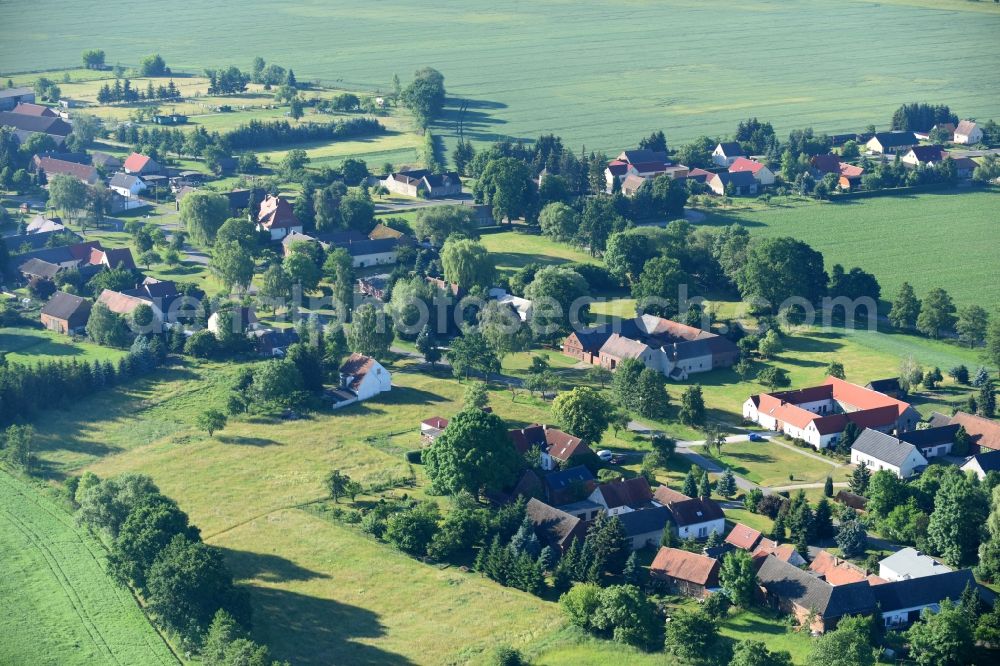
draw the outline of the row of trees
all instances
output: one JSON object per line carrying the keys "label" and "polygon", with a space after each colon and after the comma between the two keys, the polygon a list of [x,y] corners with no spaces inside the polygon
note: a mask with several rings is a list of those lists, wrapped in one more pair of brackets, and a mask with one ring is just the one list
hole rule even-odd
{"label": "row of trees", "polygon": [[166,86],[162,84],[155,86],[152,81],[148,81],[145,90],[132,87],[131,81],[127,79],[121,80],[116,78],[113,85],[106,83],[102,85],[97,94],[97,101],[101,104],[106,104],[122,102],[127,103],[132,103],[140,101],[167,100],[173,100],[180,99],[181,93],[171,78]]}
{"label": "row of trees", "polygon": [[922,299],[918,298],[914,289],[908,282],[904,282],[893,300],[888,319],[894,327],[902,329],[914,329],[931,337],[936,338],[953,333],[973,348],[986,342],[986,352],[989,362],[1000,366],[1000,315],[991,318],[984,307],[972,304],[957,308],[950,294],[942,288],[931,289]]}

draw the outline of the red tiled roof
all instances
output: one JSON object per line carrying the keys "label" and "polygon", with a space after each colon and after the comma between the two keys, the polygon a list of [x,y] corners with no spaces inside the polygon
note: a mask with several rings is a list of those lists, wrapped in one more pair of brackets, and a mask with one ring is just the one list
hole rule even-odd
{"label": "red tiled roof", "polygon": [[839,165],[840,175],[847,178],[855,178],[860,177],[864,172],[864,168],[841,162]]}
{"label": "red tiled roof", "polygon": [[435,429],[442,430],[449,424],[449,420],[442,417],[435,416],[424,420],[421,423]]}
{"label": "red tiled roof", "polygon": [[650,574],[654,576],[664,576],[705,586],[712,587],[716,585],[720,566],[719,561],[700,554],[674,548],[661,547],[653,561],[650,567]]}
{"label": "red tiled roof", "polygon": [[549,427],[545,427],[545,438],[549,447],[548,454],[553,458],[562,462],[567,461],[575,455],[592,453],[589,447],[578,438],[554,428]]}
{"label": "red tiled roof", "polygon": [[691,498],[664,485],[658,486],[653,494],[654,499],[662,505],[666,506],[672,503],[685,501],[691,499]]}
{"label": "red tiled roof", "polygon": [[772,555],[778,559],[785,562],[791,562],[798,554],[795,548],[792,544],[787,544],[779,545],[774,540],[763,538],[753,553],[754,557],[761,556]]}
{"label": "red tiled roof", "polygon": [[352,353],[350,357],[343,363],[339,370],[342,375],[347,375],[353,377],[351,384],[347,387],[355,391],[360,387],[361,383],[369,370],[374,366],[376,362],[374,358],[358,353]]}
{"label": "red tiled roof", "polygon": [[141,154],[133,152],[124,162],[123,167],[126,171],[135,172],[141,172],[148,164],[151,158]]}
{"label": "red tiled roof", "polygon": [[608,508],[639,505],[649,502],[652,497],[652,492],[646,477],[638,476],[628,479],[601,484],[598,489],[601,493]]}
{"label": "red tiled roof", "polygon": [[729,172],[742,172],[747,171],[755,174],[766,165],[745,157],[737,157],[729,168]]}
{"label": "red tiled roof", "polygon": [[975,444],[982,448],[994,450],[1000,450],[1000,422],[995,421],[960,411],[951,417],[951,423],[961,425],[972,438]]}
{"label": "red tiled roof", "polygon": [[739,549],[750,551],[754,549],[762,537],[761,532],[738,522],[727,536],[725,542]]}
{"label": "red tiled roof", "polygon": [[99,175],[97,171],[94,167],[64,160],[48,157],[40,157],[36,156],[35,161],[37,168],[45,173],[47,178],[51,180],[54,175],[70,175],[88,184],[93,184],[99,179]]}
{"label": "red tiled roof", "polygon": [[823,576],[828,583],[834,586],[860,582],[866,580],[866,574],[859,568],[821,549],[808,568],[818,575]]}
{"label": "red tiled roof", "polygon": [[290,203],[286,200],[280,197],[276,197],[269,194],[261,204],[258,216],[258,223],[266,229],[281,228],[289,228],[302,225],[296,216]]}
{"label": "red tiled roof", "polygon": [[814,155],[810,160],[811,166],[823,173],[842,173],[839,157],[833,154]]}
{"label": "red tiled roof", "polygon": [[48,107],[32,103],[20,102],[11,112],[18,114],[42,117],[58,117],[58,114]]}

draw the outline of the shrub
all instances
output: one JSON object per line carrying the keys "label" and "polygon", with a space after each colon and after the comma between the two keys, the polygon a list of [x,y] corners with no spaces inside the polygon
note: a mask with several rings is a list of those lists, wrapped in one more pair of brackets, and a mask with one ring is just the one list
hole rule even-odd
{"label": "shrub", "polygon": [[422,464],[422,450],[419,449],[415,450],[410,450],[405,453],[405,458],[408,463],[415,464]]}

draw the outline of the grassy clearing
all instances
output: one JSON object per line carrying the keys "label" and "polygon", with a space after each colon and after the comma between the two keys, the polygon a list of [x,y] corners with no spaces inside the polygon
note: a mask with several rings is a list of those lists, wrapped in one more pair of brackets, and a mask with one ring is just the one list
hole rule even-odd
{"label": "grassy clearing", "polygon": [[[838,262],[847,267],[858,266],[875,274],[881,284],[883,300],[892,300],[903,281],[911,282],[920,298],[932,288],[943,287],[952,295],[958,305],[978,304],[993,310],[1000,306],[1000,275],[995,248],[1000,247],[1000,227],[996,224],[1000,193],[989,191],[952,190],[939,192],[849,200],[844,202],[817,202],[728,214],[711,213],[708,224],[726,224],[737,221],[749,226],[753,234],[773,236],[790,235],[805,241],[823,253],[827,268]],[[947,241],[943,240],[943,229],[947,229]]]}
{"label": "grassy clearing", "polygon": [[[873,122],[882,130],[899,103],[926,98],[928,90],[938,91],[960,115],[984,118],[996,113],[994,90],[1000,88],[1000,69],[995,54],[968,61],[967,49],[991,45],[1000,25],[1000,13],[993,3],[919,0],[886,3],[759,0],[706,16],[705,6],[692,0],[634,1],[616,7],[594,0],[575,2],[570,12],[561,0],[495,4],[485,11],[469,12],[466,3],[445,3],[430,14],[415,12],[405,0],[390,0],[362,8],[346,1],[248,2],[236,13],[221,5],[153,6],[134,16],[121,16],[110,6],[93,6],[62,0],[44,4],[19,3],[6,9],[0,42],[0,62],[9,72],[76,65],[84,48],[105,48],[109,61],[132,65],[156,49],[174,69],[201,73],[204,67],[250,66],[246,37],[268,24],[296,38],[268,45],[260,55],[295,70],[298,80],[323,79],[344,87],[389,89],[394,71],[405,81],[421,63],[434,64],[446,75],[450,96],[471,101],[462,121],[465,138],[483,142],[499,137],[534,137],[549,130],[560,134],[574,150],[620,150],[655,128],[663,128],[672,142],[733,131],[738,120],[754,115],[771,120],[783,136],[792,128],[811,126],[828,132],[858,130]],[[744,62],[713,63],[704,58],[704,45],[721,33],[735,43],[769,44]],[[933,37],[941,55],[914,69],[909,47],[915,37]],[[653,68],[633,69],[634,51],[619,48],[624,41],[636,48],[655,48],[664,55]],[[450,107],[435,132],[452,136],[458,131],[459,112]],[[841,26],[836,45],[824,46],[830,25]],[[186,28],[164,36],[162,26],[181,24]],[[449,25],[449,39],[429,39]],[[663,41],[663,25],[670,25],[670,39]],[[333,37],[336,49],[324,48]]]}
{"label": "grassy clearing", "polygon": [[0,567],[5,573],[0,579],[0,598],[4,598],[4,611],[0,616],[0,663],[55,663],[67,665],[120,664],[166,665],[179,663],[145,617],[133,597],[110,580],[104,570],[104,550],[93,538],[75,526],[73,519],[39,490],[0,470]]}
{"label": "grassy clearing", "polygon": [[124,352],[83,341],[74,342],[70,337],[47,330],[19,328],[0,328],[0,350],[6,352],[7,361],[28,364],[57,360],[66,361],[99,361],[110,360],[115,361],[122,356]]}
{"label": "grassy clearing", "polygon": [[500,273],[511,273],[531,263],[543,265],[556,265],[575,262],[596,264],[600,261],[585,252],[568,244],[558,243],[544,236],[509,231],[481,236],[481,242],[494,258]]}
{"label": "grassy clearing", "polygon": [[733,470],[733,472],[763,486],[778,486],[796,483],[812,483],[823,482],[827,476],[832,476],[835,481],[845,481],[849,476],[849,468],[845,466],[834,467],[803,452],[786,448],[778,444],[766,442],[738,442],[723,445],[721,455],[716,453],[714,448],[709,452],[708,447],[702,447],[698,452]]}

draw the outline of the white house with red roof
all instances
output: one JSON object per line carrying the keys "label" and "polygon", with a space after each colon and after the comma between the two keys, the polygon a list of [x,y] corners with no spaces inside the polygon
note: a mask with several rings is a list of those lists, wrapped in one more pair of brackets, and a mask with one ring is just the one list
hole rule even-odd
{"label": "white house with red roof", "polygon": [[612,191],[615,178],[623,181],[629,177],[633,177],[633,182],[640,182],[635,179],[650,179],[662,174],[667,174],[673,179],[686,177],[689,170],[687,166],[670,162],[666,153],[644,149],[623,151],[616,159],[610,161],[605,171],[605,178],[608,191]]}
{"label": "white house with red roof", "polygon": [[712,159],[715,164],[719,166],[728,168],[738,157],[746,157],[746,154],[738,142],[720,142],[714,149],[712,155]]}
{"label": "white house with red roof", "polygon": [[137,153],[132,153],[125,161],[123,165],[123,169],[127,174],[140,176],[160,174],[162,169],[160,165],[150,157]]}
{"label": "white house with red roof", "polygon": [[728,168],[729,173],[746,172],[750,172],[761,186],[773,185],[775,181],[775,175],[767,166],[762,163],[755,160],[744,157],[737,157]]}
{"label": "white house with red roof", "polygon": [[352,353],[345,361],[339,369],[340,379],[340,387],[327,392],[333,397],[333,407],[337,408],[369,399],[383,392],[391,391],[391,375],[388,370],[372,357],[357,353]]}
{"label": "white house with red roof", "polygon": [[752,396],[743,405],[743,417],[767,428],[807,442],[819,450],[836,445],[848,423],[853,423],[861,430],[869,428],[883,432],[903,432],[913,429],[920,418],[919,414],[907,403],[884,394],[829,376],[823,385],[801,389],[770,394],[765,393]]}
{"label": "white house with red roof", "polygon": [[303,227],[293,210],[292,206],[286,199],[272,195],[268,195],[261,204],[257,221],[257,231],[268,231],[272,240],[280,240],[292,233],[303,233]]}

